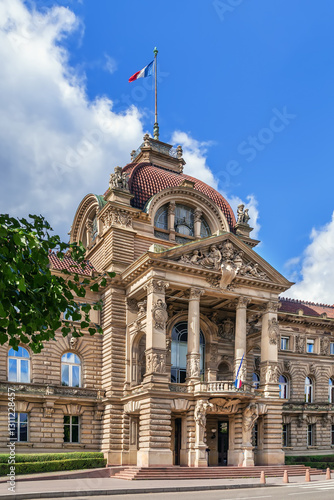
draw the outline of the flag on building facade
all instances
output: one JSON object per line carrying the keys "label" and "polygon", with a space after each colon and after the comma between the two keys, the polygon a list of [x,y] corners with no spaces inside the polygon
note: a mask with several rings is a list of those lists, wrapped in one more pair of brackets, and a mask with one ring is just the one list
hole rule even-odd
{"label": "flag on building facade", "polygon": [[244,353],[241,359],[240,363],[236,376],[235,383],[235,387],[238,389],[240,389],[242,385],[242,381],[240,377],[241,376],[240,372],[244,357]]}
{"label": "flag on building facade", "polygon": [[137,79],[147,77],[152,75],[153,73],[153,69],[154,59],[153,61],[143,68],[142,70],[138,71],[129,78],[129,82],[131,82],[137,80]]}

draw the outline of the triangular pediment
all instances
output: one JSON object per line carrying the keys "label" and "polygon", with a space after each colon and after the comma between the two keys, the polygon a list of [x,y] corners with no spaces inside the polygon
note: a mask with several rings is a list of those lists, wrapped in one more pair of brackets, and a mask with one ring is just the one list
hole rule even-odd
{"label": "triangular pediment", "polygon": [[224,288],[229,285],[232,281],[245,283],[256,282],[258,287],[262,283],[266,288],[271,284],[280,285],[283,289],[288,289],[292,284],[282,275],[237,236],[231,233],[226,233],[221,235],[199,240],[158,253],[160,259],[176,262],[183,266],[205,270],[209,273],[215,273],[220,280],[220,286]]}

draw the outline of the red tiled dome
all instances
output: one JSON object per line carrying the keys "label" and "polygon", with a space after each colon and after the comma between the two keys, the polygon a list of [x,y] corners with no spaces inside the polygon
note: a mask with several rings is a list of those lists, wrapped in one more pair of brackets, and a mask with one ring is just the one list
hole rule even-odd
{"label": "red tiled dome", "polygon": [[159,192],[169,187],[175,187],[180,186],[185,179],[189,180],[195,183],[194,188],[207,196],[221,209],[226,218],[231,230],[234,228],[236,221],[232,210],[229,204],[223,197],[223,196],[214,189],[203,182],[190,176],[173,172],[153,165],[150,163],[132,163],[124,167],[123,171],[129,173],[129,188],[134,197],[131,203],[133,207],[138,208],[142,210],[149,199]]}

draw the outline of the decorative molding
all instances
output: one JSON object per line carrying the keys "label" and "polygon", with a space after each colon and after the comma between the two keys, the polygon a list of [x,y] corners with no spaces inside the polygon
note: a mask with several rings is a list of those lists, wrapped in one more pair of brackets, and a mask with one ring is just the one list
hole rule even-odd
{"label": "decorative molding", "polygon": [[127,298],[127,300],[126,300],[128,308],[131,313],[136,314],[138,311],[138,303],[136,299],[132,298]]}
{"label": "decorative molding", "polygon": [[158,299],[151,310],[154,322],[154,328],[160,330],[165,330],[167,319],[168,321],[167,305],[166,303],[161,300],[163,299]]}
{"label": "decorative molding", "polygon": [[165,289],[169,288],[169,283],[162,280],[159,280],[153,279],[143,287],[147,292],[147,294],[154,293],[165,293]]}
{"label": "decorative molding", "polygon": [[114,226],[119,226],[123,228],[132,228],[132,217],[130,214],[130,212],[124,209],[119,209],[109,205],[103,212],[101,216],[101,219],[104,225],[104,231],[106,231],[109,227]]}
{"label": "decorative molding", "polygon": [[82,415],[83,411],[83,409],[81,405],[77,404],[67,404],[63,406],[63,411],[65,415],[74,415],[78,416]]}
{"label": "decorative molding", "polygon": [[241,399],[236,399],[218,398],[214,398],[209,400],[212,405],[212,407],[208,409],[208,412],[223,414],[233,414],[237,412],[239,408],[240,402],[241,404]]}
{"label": "decorative molding", "polygon": [[235,325],[233,321],[229,318],[228,318],[224,320],[219,324],[218,325],[218,336],[221,338],[226,339],[232,341],[234,338],[235,329]]}
{"label": "decorative molding", "polygon": [[152,373],[158,373],[162,374],[166,372],[166,353],[165,351],[161,351],[159,352],[148,352],[146,355],[146,372],[147,374]]}
{"label": "decorative molding", "polygon": [[265,381],[266,384],[276,384],[278,383],[279,373],[279,369],[277,363],[269,363],[269,364],[262,366],[261,367],[261,380]]}
{"label": "decorative molding", "polygon": [[330,339],[326,336],[320,338],[320,354],[323,355],[329,355],[330,345]]}
{"label": "decorative molding", "polygon": [[200,376],[200,354],[194,353],[192,353],[187,355],[186,372],[188,378],[199,378]]}
{"label": "decorative molding", "polygon": [[305,352],[306,340],[305,336],[303,335],[296,335],[295,340],[295,349],[297,353],[302,354]]}
{"label": "decorative molding", "polygon": [[277,345],[278,340],[279,336],[279,326],[278,322],[276,318],[272,318],[268,320],[268,329],[269,343],[273,345]]}

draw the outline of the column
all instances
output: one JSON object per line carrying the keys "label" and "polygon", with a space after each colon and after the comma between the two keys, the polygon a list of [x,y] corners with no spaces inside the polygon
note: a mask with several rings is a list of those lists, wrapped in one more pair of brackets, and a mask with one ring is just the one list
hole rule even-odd
{"label": "column", "polygon": [[196,288],[191,288],[190,290],[188,310],[188,338],[187,361],[187,380],[193,382],[200,381],[200,297],[204,292],[203,290]]}
{"label": "column", "polygon": [[240,364],[242,358],[243,356],[243,361],[239,374],[239,376],[244,384],[246,381],[247,370],[246,369],[246,337],[247,329],[246,331],[247,321],[247,306],[250,300],[249,298],[243,296],[239,297],[236,309],[235,349],[234,356],[234,377],[236,377]]}
{"label": "column", "polygon": [[278,352],[279,328],[277,319],[278,301],[270,301],[266,304],[266,308],[262,318],[261,347],[261,368],[260,387],[263,391],[264,397],[264,401],[267,407],[267,412],[263,417],[263,446],[261,451],[258,451],[258,462],[264,465],[269,465],[284,464],[284,452],[282,449],[282,403],[279,397],[278,374]]}
{"label": "column", "polygon": [[176,206],[175,202],[170,202],[168,206],[168,228],[170,232],[169,237],[169,238],[171,241],[175,241],[175,210]]}
{"label": "column", "polygon": [[202,211],[199,209],[195,209],[194,214],[194,234],[195,238],[200,238],[201,227],[201,223]]}
{"label": "column", "polygon": [[148,284],[144,287],[147,291],[147,309],[146,332],[146,348],[145,352],[146,358],[146,370],[144,383],[163,382],[168,383],[169,375],[166,371],[166,323],[168,319],[167,308],[165,301],[165,289],[168,288],[169,284],[159,279],[151,279]]}

